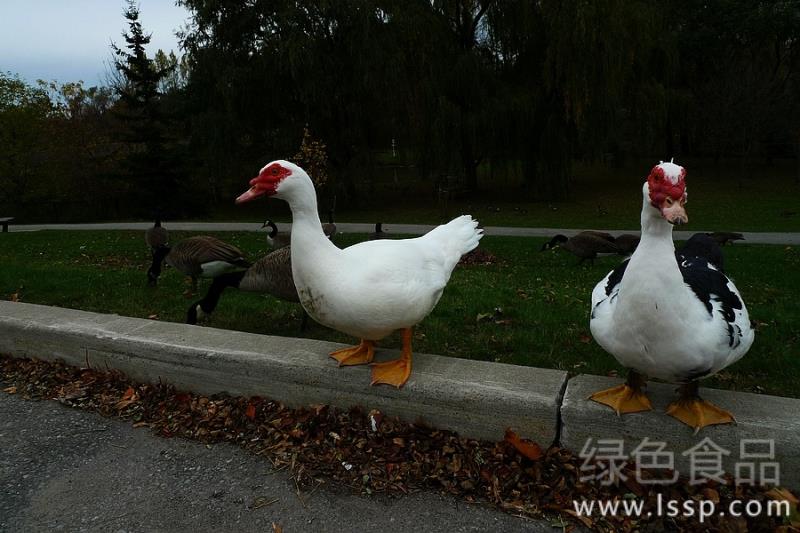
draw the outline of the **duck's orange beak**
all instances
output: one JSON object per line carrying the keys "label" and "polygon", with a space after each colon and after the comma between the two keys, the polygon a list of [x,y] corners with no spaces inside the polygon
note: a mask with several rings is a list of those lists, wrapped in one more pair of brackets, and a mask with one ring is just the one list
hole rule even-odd
{"label": "duck's orange beak", "polygon": [[251,186],[252,187],[236,198],[235,202],[237,205],[247,202],[265,194],[270,195],[275,194],[277,187],[277,181],[261,174],[249,181]]}

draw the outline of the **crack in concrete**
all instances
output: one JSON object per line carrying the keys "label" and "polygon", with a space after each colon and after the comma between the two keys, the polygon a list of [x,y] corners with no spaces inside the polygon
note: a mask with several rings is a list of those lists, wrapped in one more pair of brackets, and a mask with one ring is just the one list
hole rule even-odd
{"label": "crack in concrete", "polygon": [[555,436],[552,445],[555,446],[561,447],[561,436],[563,427],[562,408],[566,392],[569,382],[574,376],[567,374],[556,398],[556,421]]}

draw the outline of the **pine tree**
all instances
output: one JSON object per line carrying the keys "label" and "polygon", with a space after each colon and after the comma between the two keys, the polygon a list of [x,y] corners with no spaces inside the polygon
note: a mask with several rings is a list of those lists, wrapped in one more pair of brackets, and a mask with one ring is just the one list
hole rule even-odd
{"label": "pine tree", "polygon": [[173,197],[177,191],[177,178],[173,159],[170,155],[167,143],[167,117],[162,113],[159,87],[175,66],[159,68],[154,61],[147,57],[145,46],[151,41],[151,34],[145,33],[139,20],[139,9],[134,0],[128,0],[124,16],[128,24],[128,31],[122,35],[127,45],[123,48],[112,43],[112,50],[115,56],[114,64],[119,76],[114,88],[120,100],[116,113],[124,125],[125,139],[129,145],[126,166],[132,196],[140,207],[139,211],[144,215],[151,216],[156,212],[168,216],[166,205],[174,205]]}

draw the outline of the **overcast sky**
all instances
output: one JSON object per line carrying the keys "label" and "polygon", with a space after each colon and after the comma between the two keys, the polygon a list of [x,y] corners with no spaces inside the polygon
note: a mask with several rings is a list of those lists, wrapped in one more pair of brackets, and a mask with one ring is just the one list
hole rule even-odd
{"label": "overcast sky", "polygon": [[[110,56],[111,40],[123,46],[122,32],[128,29],[122,14],[126,4],[123,0],[0,0],[0,71],[19,75],[30,83],[40,78],[62,82],[83,80],[87,86],[103,84]],[[147,54],[152,57],[157,49],[179,52],[175,31],[184,25],[188,18],[188,12],[182,7],[175,6],[174,0],[139,0],[140,20],[145,31],[153,35]]]}

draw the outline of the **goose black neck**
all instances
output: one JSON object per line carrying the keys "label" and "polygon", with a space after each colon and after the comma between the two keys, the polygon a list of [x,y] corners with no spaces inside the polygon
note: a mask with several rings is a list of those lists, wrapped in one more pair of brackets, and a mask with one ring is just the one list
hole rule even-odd
{"label": "goose black neck", "polygon": [[541,251],[549,250],[558,244],[563,243],[568,241],[568,239],[565,235],[558,234],[552,238],[549,242],[545,243],[541,249]]}
{"label": "goose black neck", "polygon": [[161,271],[161,266],[164,260],[171,250],[171,248],[167,246],[160,246],[154,250],[152,258],[152,263],[147,273],[148,274],[148,278],[151,283],[155,283],[160,275]]}
{"label": "goose black neck", "polygon": [[205,297],[196,304],[200,306],[204,313],[209,314],[213,312],[216,307],[223,292],[228,287],[238,288],[247,271],[238,271],[229,273],[223,274],[213,279],[212,283]]}

